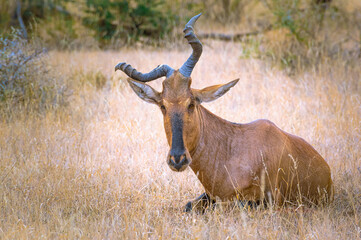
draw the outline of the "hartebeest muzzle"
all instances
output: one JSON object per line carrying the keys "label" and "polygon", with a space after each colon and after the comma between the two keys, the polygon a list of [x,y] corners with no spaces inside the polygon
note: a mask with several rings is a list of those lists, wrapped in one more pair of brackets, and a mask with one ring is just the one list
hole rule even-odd
{"label": "hartebeest muzzle", "polygon": [[191,161],[191,158],[187,150],[181,151],[171,149],[168,155],[168,160],[167,162],[169,166],[173,171],[177,171],[180,172],[186,169],[189,165]]}
{"label": "hartebeest muzzle", "polygon": [[167,162],[170,168],[175,171],[182,171],[186,169],[189,165],[191,162],[191,157],[189,153],[184,144],[183,135],[183,125],[182,114],[180,113],[174,113],[171,117],[172,139],[171,148],[168,155]]}

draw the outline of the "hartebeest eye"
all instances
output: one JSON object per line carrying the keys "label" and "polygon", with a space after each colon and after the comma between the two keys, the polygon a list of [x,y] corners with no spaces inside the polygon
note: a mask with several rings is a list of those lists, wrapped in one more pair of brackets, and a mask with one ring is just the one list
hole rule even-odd
{"label": "hartebeest eye", "polygon": [[160,107],[163,114],[167,113],[166,112],[166,109],[164,105],[161,105]]}
{"label": "hartebeest eye", "polygon": [[190,103],[188,107],[188,112],[191,113],[193,112],[195,107],[194,103]]}

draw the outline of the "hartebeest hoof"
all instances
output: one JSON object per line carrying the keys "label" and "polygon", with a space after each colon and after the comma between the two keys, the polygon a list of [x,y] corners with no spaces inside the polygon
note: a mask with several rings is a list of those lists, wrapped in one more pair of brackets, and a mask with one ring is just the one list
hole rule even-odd
{"label": "hartebeest hoof", "polygon": [[210,207],[213,208],[216,201],[211,199],[208,194],[204,193],[194,200],[187,203],[185,207],[184,212],[189,212],[193,211],[201,213],[204,213],[206,209]]}
{"label": "hartebeest hoof", "polygon": [[268,204],[267,206],[267,202],[266,200],[262,201],[259,200],[255,201],[251,201],[241,200],[238,202],[238,206],[241,208],[246,209],[258,209],[260,207],[267,208]]}

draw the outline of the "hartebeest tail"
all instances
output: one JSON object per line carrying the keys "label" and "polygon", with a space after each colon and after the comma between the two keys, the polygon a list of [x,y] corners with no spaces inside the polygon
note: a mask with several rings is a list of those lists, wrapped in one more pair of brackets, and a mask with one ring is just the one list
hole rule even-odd
{"label": "hartebeest tail", "polygon": [[[205,193],[195,200],[206,206],[217,197],[223,200],[231,199],[237,196],[247,200],[258,201],[266,199],[271,200],[280,205],[286,202],[318,204],[332,199],[333,188],[330,169],[327,163],[314,148],[303,139],[285,132],[280,129],[268,120],[259,120],[245,124],[237,124],[226,121],[213,114],[203,107],[200,103],[212,101],[223,95],[231,88],[237,84],[238,79],[222,85],[216,85],[199,90],[190,88],[192,80],[190,76],[202,52],[202,44],[196,36],[193,28],[200,14],[190,19],[184,30],[185,36],[192,48],[192,54],[179,70],[175,70],[166,65],[162,65],[145,74],[139,72],[126,63],[119,63],[114,69],[123,71],[132,79],[128,79],[130,86],[141,99],[159,106],[163,114],[164,120],[164,126],[170,150],[166,160],[171,169],[179,172],[185,170],[189,165],[205,188]],[[165,76],[162,92],[158,92],[144,82],[150,81]],[[191,202],[187,204],[187,209],[191,209],[195,205]]]}

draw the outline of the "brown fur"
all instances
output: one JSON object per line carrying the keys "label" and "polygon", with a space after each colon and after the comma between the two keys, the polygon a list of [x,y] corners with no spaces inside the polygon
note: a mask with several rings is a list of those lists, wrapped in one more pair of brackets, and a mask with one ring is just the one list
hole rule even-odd
{"label": "brown fur", "polygon": [[193,160],[190,166],[196,174],[210,196],[217,196],[223,199],[232,199],[237,193],[248,200],[261,200],[269,194],[279,204],[283,204],[285,200],[293,202],[301,200],[300,195],[303,201],[309,201],[315,203],[326,196],[330,197],[332,186],[330,170],[328,165],[312,146],[299,137],[286,133],[267,120],[259,120],[246,124],[233,124],[218,117],[199,105],[198,110],[201,116],[199,123],[202,129],[198,144],[191,156]]}

